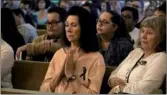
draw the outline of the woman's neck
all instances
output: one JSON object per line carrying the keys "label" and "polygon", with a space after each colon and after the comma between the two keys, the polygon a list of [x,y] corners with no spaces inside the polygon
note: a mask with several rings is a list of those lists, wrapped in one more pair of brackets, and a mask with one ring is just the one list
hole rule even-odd
{"label": "woman's neck", "polygon": [[79,43],[77,42],[71,42],[71,48],[74,49],[79,49]]}
{"label": "woman's neck", "polygon": [[111,35],[107,34],[105,35],[100,35],[100,39],[101,38],[103,42],[110,42],[111,38],[112,40],[112,35],[110,34]]}
{"label": "woman's neck", "polygon": [[42,12],[45,12],[45,9],[41,9],[38,11]]}
{"label": "woman's neck", "polygon": [[146,58],[152,54],[156,52],[153,50],[144,50],[144,57],[142,58]]}

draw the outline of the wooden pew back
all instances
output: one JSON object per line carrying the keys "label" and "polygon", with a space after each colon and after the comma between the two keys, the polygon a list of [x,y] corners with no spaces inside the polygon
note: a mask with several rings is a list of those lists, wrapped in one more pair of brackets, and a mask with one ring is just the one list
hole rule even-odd
{"label": "wooden pew back", "polygon": [[19,89],[5,88],[1,88],[1,94],[40,94],[38,93],[42,94],[42,92],[37,91],[25,90]]}
{"label": "wooden pew back", "polygon": [[[39,89],[47,71],[49,63],[47,62],[30,61],[15,61],[14,66],[12,70],[12,80],[13,86],[15,89],[19,89],[32,90],[39,91]],[[116,67],[110,66],[106,66],[106,69],[105,74],[103,79],[100,93],[103,94],[108,94],[108,93],[111,89],[108,85],[108,80],[111,73],[113,71],[117,68]],[[162,88],[164,95],[166,92],[166,79],[165,79],[161,87],[161,90]]]}
{"label": "wooden pew back", "polygon": [[37,29],[37,32],[38,36],[44,35],[46,33],[46,29]]}
{"label": "wooden pew back", "polygon": [[108,94],[108,93],[111,89],[108,84],[108,80],[111,73],[113,71],[117,68],[113,66],[106,66],[106,70],[103,78],[101,89],[100,93],[103,94]]}
{"label": "wooden pew back", "polygon": [[48,68],[49,63],[45,62],[31,61],[15,61],[14,66],[12,69],[12,79],[13,87],[17,89],[35,90],[38,91],[42,82],[44,79],[46,72]]}

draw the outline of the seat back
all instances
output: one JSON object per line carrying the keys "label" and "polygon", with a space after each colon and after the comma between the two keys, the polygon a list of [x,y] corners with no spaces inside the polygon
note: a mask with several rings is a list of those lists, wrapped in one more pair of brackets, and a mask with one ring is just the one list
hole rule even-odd
{"label": "seat back", "polygon": [[117,68],[114,66],[106,66],[106,70],[103,78],[101,89],[100,94],[108,94],[108,93],[111,89],[108,84],[108,80],[111,73],[111,72],[115,70]]}
{"label": "seat back", "polygon": [[39,90],[41,84],[44,79],[46,72],[48,68],[49,63],[47,62],[30,61],[15,61],[14,63],[14,67],[12,69],[12,83],[14,88],[19,89],[33,90],[37,90],[35,91]]}
{"label": "seat back", "polygon": [[160,88],[161,90],[162,88],[163,94],[166,94],[166,74],[163,82]]}
{"label": "seat back", "polygon": [[37,29],[37,33],[40,37],[40,35],[44,35],[46,33],[46,29]]}
{"label": "seat back", "polygon": [[37,91],[25,90],[19,89],[5,88],[1,88],[1,94],[42,94],[42,92]]}

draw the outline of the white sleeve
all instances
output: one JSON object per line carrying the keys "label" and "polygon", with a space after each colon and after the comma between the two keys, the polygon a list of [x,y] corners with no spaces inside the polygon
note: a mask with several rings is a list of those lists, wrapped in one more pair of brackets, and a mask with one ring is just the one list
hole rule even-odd
{"label": "white sleeve", "polygon": [[143,79],[138,82],[134,83],[127,83],[124,89],[123,88],[123,92],[131,93],[136,94],[145,94],[150,93],[155,90],[159,89],[164,79],[164,78],[166,71],[166,64],[167,60],[166,59],[166,54],[165,57],[163,53],[162,55],[158,55],[157,58],[153,59],[153,60],[150,66],[148,66],[146,71],[143,77]]}
{"label": "white sleeve", "polygon": [[111,86],[110,82],[112,78],[117,77],[117,72],[118,72],[121,67],[122,69],[122,65],[123,67],[125,63],[126,64],[128,60],[132,59],[131,58],[132,55],[133,57],[133,53],[134,54],[136,50],[132,50],[134,51],[131,51],[127,57],[120,63],[122,64],[119,64],[119,65],[113,72],[112,71],[108,80],[108,84],[111,88]]}
{"label": "white sleeve", "polygon": [[14,62],[14,53],[11,47],[8,46],[10,45],[5,45],[9,47],[5,47],[5,48],[1,46],[1,79],[10,72],[11,72]]}

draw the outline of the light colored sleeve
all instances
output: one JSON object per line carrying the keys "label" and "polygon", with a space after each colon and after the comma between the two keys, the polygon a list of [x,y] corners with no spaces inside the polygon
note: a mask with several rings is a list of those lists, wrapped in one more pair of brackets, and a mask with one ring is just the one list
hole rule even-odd
{"label": "light colored sleeve", "polygon": [[24,39],[25,43],[33,42],[32,41],[31,36],[28,30],[24,27],[18,27],[19,32],[21,33]]}
{"label": "light colored sleeve", "polygon": [[40,42],[45,39],[46,36],[45,35],[41,35],[41,36],[36,37],[33,41],[32,43],[28,43],[27,45],[27,49],[26,49],[28,57],[29,56],[33,56],[43,54],[45,53],[44,48],[44,46],[42,46],[41,47]]}
{"label": "light colored sleeve", "polygon": [[109,82],[113,79],[111,78],[117,77],[117,72],[118,72],[120,68],[123,68],[121,67],[125,65],[123,64],[127,64],[127,61],[131,59],[131,55],[132,57],[133,55],[134,54],[136,50],[132,50],[134,51],[131,51],[127,57],[120,63],[122,64],[119,64],[119,65],[113,72],[112,71],[108,80],[108,84],[111,88],[111,84],[110,83],[112,82]]}
{"label": "light colored sleeve", "polygon": [[51,92],[50,85],[51,82],[54,76],[53,76],[55,72],[54,67],[55,62],[54,64],[55,60],[54,58],[57,56],[54,55],[50,63],[49,64],[48,69],[43,82],[42,81],[42,85],[40,87],[40,91],[43,92]]}
{"label": "light colored sleeve", "polygon": [[45,47],[40,45],[40,43],[28,43],[27,46],[27,55],[29,56],[33,56],[43,54],[45,53]]}
{"label": "light colored sleeve", "polygon": [[[2,78],[10,72],[11,72],[12,68],[14,64],[14,52],[12,48],[10,47],[6,48],[8,47],[2,48],[2,45],[1,47],[1,78]],[[9,46],[8,44],[7,46]]]}
{"label": "light colored sleeve", "polygon": [[[64,70],[63,68],[64,64],[60,62],[60,61],[64,62],[61,60],[64,60],[62,56],[63,56],[61,50],[61,49],[57,51],[54,55],[50,63],[49,62],[49,66],[43,82],[42,83],[41,88],[40,86],[40,91],[43,92],[52,92],[51,89],[50,85],[54,85],[55,88],[53,89],[55,89],[58,84],[59,84],[62,77],[63,70]],[[61,58],[63,59],[60,59]]]}
{"label": "light colored sleeve", "polygon": [[159,57],[151,60],[153,60],[151,64],[151,65],[148,66],[146,71],[144,75],[142,80],[138,82],[134,83],[127,83],[124,89],[123,88],[123,92],[131,93],[136,94],[148,94],[152,92],[154,90],[159,89],[163,81],[166,71],[166,61],[167,63],[166,57],[166,53],[165,55],[164,54],[156,56]]}
{"label": "light colored sleeve", "polygon": [[77,81],[73,81],[77,84],[79,85],[74,89],[76,89],[76,93],[79,94],[96,94],[100,93],[101,86],[103,78],[105,71],[105,65],[104,60],[102,56],[101,56],[99,57],[98,57],[94,64],[92,66],[89,72],[89,76],[88,74],[89,80],[89,87],[86,87]]}

